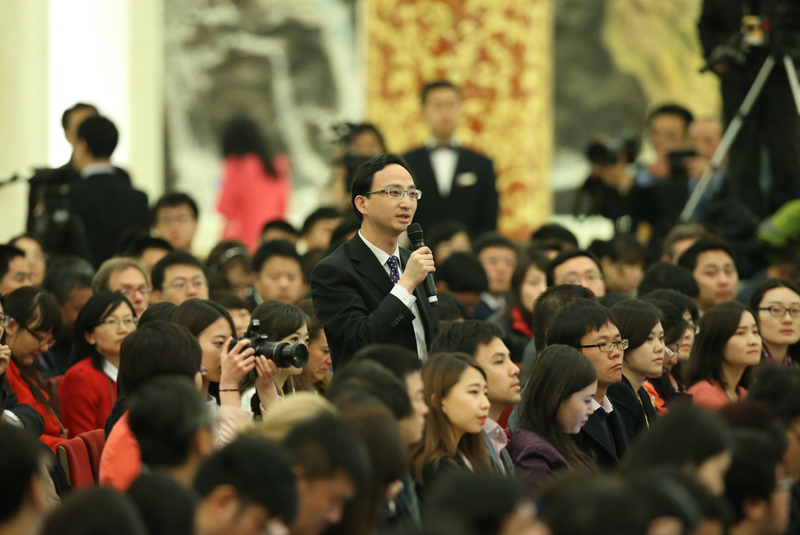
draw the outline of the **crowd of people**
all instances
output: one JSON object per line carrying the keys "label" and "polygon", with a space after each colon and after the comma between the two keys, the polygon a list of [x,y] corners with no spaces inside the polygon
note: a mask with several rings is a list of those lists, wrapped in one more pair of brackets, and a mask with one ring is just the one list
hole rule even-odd
{"label": "crowd of people", "polygon": [[[800,532],[800,268],[795,249],[726,241],[732,235],[714,224],[651,218],[650,242],[617,226],[617,236],[582,249],[572,232],[556,224],[543,225],[523,244],[496,234],[498,201],[492,160],[463,147],[455,137],[462,106],[459,87],[441,80],[424,86],[420,102],[432,136],[404,157],[390,153],[374,125],[349,125],[341,139],[332,185],[337,204],[316,209],[298,230],[284,219],[291,180],[289,159],[272,153],[251,120],[232,118],[221,138],[226,167],[219,207],[227,222],[222,239],[203,260],[192,253],[200,212],[190,194],[172,191],[151,204],[111,162],[119,133],[92,105],[78,104],[64,114],[65,135],[74,148],[71,162],[32,181],[28,231],[0,249],[0,534],[278,534],[661,535],[780,535]],[[599,210],[630,218],[628,195],[653,195],[670,175],[668,152],[688,136],[701,140],[721,130],[675,106],[664,106],[649,118],[658,161],[611,188],[616,161],[606,162],[591,192]],[[65,441],[100,430],[105,434],[96,487],[75,491],[58,449]],[[428,245],[401,246],[411,223],[423,223]],[[704,163],[686,156],[690,175]]]}

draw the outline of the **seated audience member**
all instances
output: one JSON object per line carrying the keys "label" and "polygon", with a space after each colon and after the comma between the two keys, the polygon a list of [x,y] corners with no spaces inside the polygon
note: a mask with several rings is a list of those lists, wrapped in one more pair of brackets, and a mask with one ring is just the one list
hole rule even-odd
{"label": "seated audience member", "polygon": [[365,485],[369,474],[368,454],[363,442],[348,424],[330,415],[324,414],[314,418],[298,423],[281,443],[290,456],[299,496],[299,505],[296,517],[288,526],[291,535],[319,535],[340,522],[344,508],[354,497],[358,489]]}
{"label": "seated audience member", "polygon": [[40,242],[32,236],[28,234],[24,234],[11,240],[8,244],[19,248],[24,251],[30,274],[31,282],[32,286],[42,286],[47,268],[47,256]]}
{"label": "seated audience member", "polygon": [[702,492],[704,501],[713,499],[699,483],[676,467],[669,466],[644,471],[627,480],[627,488],[635,502],[630,505],[640,507],[647,516],[648,526],[647,533],[703,533],[704,512],[696,496]]}
{"label": "seated audience member", "polygon": [[472,318],[466,307],[456,298],[454,294],[448,291],[436,291],[439,299],[438,311],[439,327],[455,322],[460,322]]}
{"label": "seated audience member", "polygon": [[68,196],[70,210],[74,219],[81,223],[85,231],[92,264],[96,268],[113,255],[123,233],[132,228],[146,229],[148,225],[147,195],[133,188],[129,177],[112,166],[109,161],[118,143],[118,130],[110,120],[101,116],[94,116],[86,119],[79,125],[72,160],[73,165],[83,178],[72,183]]}
{"label": "seated audience member", "polygon": [[725,499],[733,510],[735,519],[728,531],[731,535],[783,535],[788,527],[789,519],[792,480],[786,477],[781,461],[786,444],[776,444],[766,432],[747,429],[734,431],[732,461],[725,477]]}
{"label": "seated audience member", "polygon": [[564,250],[550,262],[546,271],[548,287],[563,284],[575,284],[583,286],[591,290],[598,299],[606,294],[606,288],[599,260],[590,252],[577,249]]}
{"label": "seated audience member", "polygon": [[97,271],[92,282],[93,293],[98,293],[107,291],[120,293],[128,299],[133,306],[138,318],[149,306],[152,289],[148,284],[148,278],[144,266],[139,262],[131,258],[113,258],[103,263]]}
{"label": "seated audience member", "polygon": [[532,367],[531,380],[527,383],[521,404],[520,424],[514,431],[509,448],[515,471],[532,496],[559,469],[595,468],[594,461],[578,448],[570,436],[579,433],[593,411],[592,404],[597,388],[597,372],[592,362],[574,348],[560,345],[551,345],[541,354]]}
{"label": "seated audience member", "polygon": [[486,374],[473,358],[465,354],[442,353],[431,357],[423,367],[423,379],[425,400],[430,410],[423,439],[411,449],[413,471],[419,494],[423,496],[426,489],[439,479],[449,474],[463,470],[479,471],[492,469],[482,434],[483,425],[488,417],[490,406],[487,394]]}
{"label": "seated audience member", "polygon": [[251,321],[251,313],[246,301],[231,291],[220,291],[211,295],[211,300],[219,304],[228,311],[234,323],[235,329],[235,338],[244,336]]}
{"label": "seated audience member", "polygon": [[[645,382],[644,387],[658,412],[659,416],[666,414],[673,405],[679,401],[692,399],[685,392],[682,375],[672,372],[682,357],[680,352],[686,338],[690,333],[689,323],[677,307],[666,301],[648,299],[646,302],[656,307],[661,313],[661,325],[664,330],[664,355],[662,363],[661,373],[649,375]],[[693,326],[690,335],[694,336]]]}
{"label": "seated audience member", "polygon": [[159,321],[170,322],[173,315],[177,308],[175,304],[168,302],[161,302],[150,307],[144,312],[139,320],[137,327],[140,327],[148,323]]}
{"label": "seated audience member", "polygon": [[[170,476],[186,488],[191,488],[201,464],[214,450],[214,431],[206,404],[196,386],[190,379],[180,376],[162,376],[154,378],[143,385],[131,399],[128,421],[131,430],[139,446],[143,467],[147,468],[145,474],[161,473]],[[135,482],[131,490],[137,486]]]}
{"label": "seated audience member", "polygon": [[615,293],[607,293],[597,301],[602,305],[610,309],[615,305],[620,302],[633,299],[631,298],[633,297],[627,294]]}
{"label": "seated audience member", "polygon": [[[260,373],[265,370],[257,369],[249,372],[239,381],[238,390],[241,394],[241,407],[245,410],[251,410],[257,414],[262,414],[261,406],[266,408],[279,396],[296,392],[294,377],[302,373],[304,369],[293,366],[278,369],[273,360],[259,357],[263,367],[268,360],[269,369],[275,374],[270,378]],[[308,330],[308,318],[302,310],[294,305],[273,301],[260,304],[253,312],[252,319],[260,322],[258,333],[267,337],[268,341],[288,343],[292,345],[301,344],[308,346],[309,339]]]}
{"label": "seated audience member", "polygon": [[769,279],[757,286],[750,300],[751,310],[757,311],[758,323],[763,345],[762,350],[762,363],[774,365],[781,367],[789,367],[800,362],[800,314],[800,288],[795,281],[783,279]]}
{"label": "seated audience member", "polygon": [[435,265],[442,265],[453,252],[463,252],[468,253],[472,252],[472,248],[471,239],[467,227],[458,221],[444,221],[436,225],[425,233],[426,243],[433,253]]}
{"label": "seated audience member", "polygon": [[552,223],[540,226],[531,236],[531,244],[543,242],[549,240],[557,240],[560,244],[563,250],[579,248],[579,244],[575,235],[568,229],[558,224]]}
{"label": "seated audience member", "polygon": [[712,239],[700,239],[681,255],[678,265],[690,271],[699,287],[699,295],[696,300],[701,315],[712,306],[734,300],[736,296],[739,279],[732,248],[726,243],[720,240]]}
{"label": "seated audience member", "polygon": [[253,258],[253,270],[255,274],[254,290],[248,297],[249,304],[254,308],[264,302],[274,300],[292,304],[296,303],[302,299],[305,291],[301,258],[291,243],[284,241],[271,241],[262,245],[255,254]]}
{"label": "seated audience member", "polygon": [[45,421],[44,432],[39,439],[55,451],[56,444],[66,438],[67,432],[60,420],[60,409],[58,399],[45,385],[33,362],[52,346],[54,333],[58,332],[60,325],[60,312],[54,299],[41,288],[31,287],[21,287],[4,298],[4,314],[9,319],[5,331],[5,337],[10,353],[10,361],[6,376],[10,390],[15,394],[19,403],[28,405],[37,411]]}
{"label": "seated audience member", "polygon": [[70,365],[69,361],[74,335],[74,327],[76,319],[80,311],[93,294],[92,285],[94,270],[87,261],[79,257],[62,257],[53,261],[47,271],[43,286],[55,299],[59,306],[61,314],[61,327],[59,333],[54,337],[55,343],[51,349],[34,362],[44,379],[64,374]]}
{"label": "seated audience member", "polygon": [[58,397],[61,403],[61,419],[68,432],[68,437],[73,438],[85,432],[103,428],[118,396],[117,382],[121,344],[130,333],[136,330],[137,322],[133,307],[123,295],[109,292],[102,292],[93,296],[79,313],[76,325],[76,335],[71,354],[71,366],[58,387]]}
{"label": "seated audience member", "polygon": [[262,437],[240,437],[215,453],[202,464],[193,483],[199,499],[195,520],[197,535],[262,535],[271,521],[278,521],[289,526],[298,516],[301,491],[299,477],[296,485],[291,461],[277,445]]}
{"label": "seated audience member", "polygon": [[507,305],[508,294],[511,289],[512,278],[519,257],[517,249],[510,240],[494,233],[490,233],[477,238],[473,245],[474,252],[486,272],[489,285],[488,290],[481,295],[481,301],[475,308],[474,318],[478,320],[484,320],[495,314],[503,312]]}
{"label": "seated audience member", "polygon": [[[800,369],[792,368],[786,371],[776,367],[763,367],[756,370],[753,383],[748,392],[747,402],[758,403],[766,406],[782,425],[785,432],[788,444],[788,448],[784,457],[784,462],[788,476],[796,480],[800,479],[800,434],[795,431],[800,428]],[[800,502],[793,507],[793,519],[800,520]]]}
{"label": "seated audience member", "polygon": [[135,506],[129,498],[106,488],[92,488],[71,495],[60,508],[51,513],[44,524],[41,535],[82,535],[86,534],[149,535],[144,523]]}
{"label": "seated audience member", "polygon": [[620,382],[609,386],[607,394],[615,409],[622,417],[629,442],[633,440],[638,433],[651,427],[659,416],[643,384],[648,376],[660,377],[665,356],[664,331],[661,321],[663,314],[652,304],[637,300],[629,299],[614,306],[611,311],[616,319],[616,324],[625,344],[622,363],[622,377]]}
{"label": "seated audience member", "polygon": [[531,328],[534,303],[539,296],[547,289],[545,272],[549,261],[546,256],[537,253],[533,256],[523,256],[519,261],[511,280],[511,287],[508,306],[500,315],[495,315],[490,319],[501,326],[504,331],[503,341],[510,351],[512,360],[517,363],[521,362],[525,349],[534,336]]}
{"label": "seated audience member", "polygon": [[633,235],[620,234],[606,242],[596,241],[597,246],[593,243],[590,248],[600,260],[604,279],[608,292],[615,292],[631,296],[642,280],[647,261],[646,250]]}
{"label": "seated audience member", "polygon": [[488,291],[489,285],[488,278],[480,261],[471,253],[457,253],[452,253],[442,265],[438,267],[435,276],[437,292],[442,291],[451,292],[466,309],[470,316],[474,316],[474,311],[480,303],[482,294]]}
{"label": "seated audience member", "polygon": [[732,402],[740,401],[746,397],[747,391],[740,385],[741,379],[748,367],[756,365],[760,363],[762,342],[759,332],[759,328],[752,312],[742,304],[731,302],[712,306],[700,320],[700,331],[695,340],[686,373],[687,392],[692,395],[693,402],[709,410],[716,410]]}
{"label": "seated audience member", "polygon": [[167,241],[174,250],[191,253],[192,243],[197,230],[199,215],[197,204],[188,194],[173,191],[162,196],[151,210],[151,225],[157,236]]}
{"label": "seated audience member", "polygon": [[637,439],[620,466],[620,473],[626,477],[662,466],[677,466],[703,484],[709,492],[716,496],[721,496],[725,489],[725,476],[731,461],[731,435],[728,426],[717,416],[692,405],[683,404],[678,406],[657,422],[648,433],[643,434]]}
{"label": "seated audience member", "polygon": [[607,395],[609,387],[621,381],[623,356],[628,341],[623,340],[612,312],[598,303],[587,300],[575,300],[558,311],[552,320],[552,324],[547,334],[547,345],[560,344],[577,349],[591,361],[597,372],[597,390],[592,403],[593,412],[576,437],[577,446],[591,458],[600,469],[614,469],[627,450],[629,443],[624,420]]}
{"label": "seated audience member", "polygon": [[714,238],[714,234],[701,224],[693,222],[675,224],[666,236],[663,243],[663,253],[660,261],[676,265],[684,252],[701,239],[709,239]]}
{"label": "seated audience member", "polygon": [[660,289],[641,295],[641,299],[664,301],[671,304],[679,309],[687,323],[687,329],[678,352],[678,362],[674,371],[683,378],[683,370],[679,369],[689,360],[691,351],[698,329],[697,325],[699,317],[699,313],[695,301],[685,294],[674,290],[664,289]]}
{"label": "seated audience member", "polygon": [[690,272],[683,268],[664,262],[658,262],[651,265],[646,271],[637,291],[638,296],[647,295],[656,290],[673,290],[689,297],[696,301],[701,293],[698,284]]}
{"label": "seated audience member", "polygon": [[308,319],[307,323],[309,359],[301,374],[294,380],[296,391],[312,391],[324,395],[330,383],[331,375],[329,371],[332,365],[327,339],[321,322],[317,319],[311,299],[305,299],[296,306],[305,313]]}
{"label": "seated audience member", "polygon": [[274,241],[287,241],[294,245],[296,245],[300,235],[298,231],[290,224],[283,220],[273,220],[266,223],[262,230],[260,240],[257,245],[260,246],[267,242]]}
{"label": "seated audience member", "polygon": [[341,213],[336,208],[330,207],[320,207],[309,215],[304,222],[301,231],[301,236],[305,244],[305,251],[318,250],[326,250],[329,248],[333,231],[341,224],[343,218]]}
{"label": "seated audience member", "polygon": [[357,233],[359,231],[361,224],[357,218],[351,215],[347,215],[340,225],[334,231],[331,236],[331,242],[327,252],[329,254],[333,252],[345,243],[349,242]]}
{"label": "seated audience member", "polygon": [[130,243],[123,249],[120,256],[133,258],[139,261],[149,275],[155,264],[174,249],[167,241],[161,238],[151,237],[147,232],[132,239]]}
{"label": "seated audience member", "polygon": [[488,415],[483,426],[483,437],[486,444],[487,454],[495,471],[502,474],[511,474],[513,470],[510,456],[506,449],[508,438],[503,427],[498,423],[503,412],[518,404],[521,400],[519,374],[519,368],[511,360],[509,351],[502,340],[502,330],[492,323],[475,320],[469,320],[464,322],[452,324],[440,330],[431,347],[431,354],[444,353],[462,353],[472,356],[484,371],[487,385],[487,395],[490,405]]}
{"label": "seated audience member", "polygon": [[362,359],[360,362],[350,362],[338,371],[325,396],[341,411],[348,407],[366,404],[380,404],[388,408],[397,420],[403,422],[404,427],[408,427],[414,413],[404,382],[386,368],[378,363]]}
{"label": "seated audience member", "polygon": [[195,528],[195,513],[197,505],[197,498],[192,489],[183,486],[171,477],[160,473],[141,475],[125,494],[136,507],[145,525],[148,535],[197,535]]}
{"label": "seated audience member", "polygon": [[191,254],[179,251],[174,251],[162,258],[153,268],[150,274],[152,285],[151,303],[157,303],[163,301],[168,301],[179,305],[190,298],[208,299],[209,292],[208,283],[208,275],[203,265]]}
{"label": "seated audience member", "polygon": [[209,277],[210,293],[228,290],[233,292],[245,300],[252,289],[254,277],[252,266],[252,258],[248,249],[241,242],[233,241],[221,241],[211,251],[206,261]]}
{"label": "seated audience member", "polygon": [[32,285],[30,270],[25,259],[25,252],[17,247],[10,245],[0,245],[0,295],[7,295],[18,288]]}
{"label": "seated audience member", "polygon": [[0,480],[3,488],[0,503],[0,533],[12,535],[38,535],[46,514],[50,508],[47,500],[49,480],[43,457],[34,438],[24,431],[16,429],[6,424],[0,424],[0,457],[4,460],[0,465]]}

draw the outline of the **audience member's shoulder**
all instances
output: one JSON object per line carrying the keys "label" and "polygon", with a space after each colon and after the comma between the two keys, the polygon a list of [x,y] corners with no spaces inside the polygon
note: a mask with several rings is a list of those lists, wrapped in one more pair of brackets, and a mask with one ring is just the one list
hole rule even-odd
{"label": "audience member's shoulder", "polygon": [[423,156],[427,156],[427,150],[425,146],[420,146],[410,150],[402,156],[407,160],[411,160],[419,158]]}

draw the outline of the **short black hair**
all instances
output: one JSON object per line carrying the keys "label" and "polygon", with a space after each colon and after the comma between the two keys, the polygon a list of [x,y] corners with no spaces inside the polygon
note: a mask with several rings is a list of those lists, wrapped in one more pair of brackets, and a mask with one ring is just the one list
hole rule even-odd
{"label": "short black hair", "polygon": [[598,258],[608,257],[612,262],[627,264],[639,264],[646,265],[648,259],[645,247],[637,240],[635,236],[628,234],[619,234],[607,241],[596,240],[590,245],[589,250],[593,252]]}
{"label": "short black hair", "polygon": [[140,387],[130,401],[129,410],[129,425],[140,447],[142,462],[150,468],[164,467],[168,468],[181,466],[188,458],[191,445],[199,428],[211,428],[207,406],[202,396],[192,381],[185,376],[157,376]]}
{"label": "short black hair", "polygon": [[252,308],[248,305],[247,301],[234,292],[227,290],[214,292],[210,297],[210,300],[220,305],[227,310],[235,310],[244,309],[250,312]]}
{"label": "short black hair", "polygon": [[541,353],[546,347],[546,334],[552,326],[553,318],[560,309],[575,301],[584,300],[597,303],[597,298],[591,290],[580,285],[564,284],[547,288],[535,301],[532,316],[532,323],[533,339],[536,344],[537,354]]}
{"label": "short black hair", "polygon": [[253,270],[256,274],[260,273],[267,261],[274,257],[281,257],[295,260],[302,271],[302,259],[294,245],[287,241],[283,240],[275,240],[264,243],[260,246],[253,257],[252,266],[253,264]]}
{"label": "short black hair", "polygon": [[147,381],[159,375],[180,375],[193,380],[201,368],[202,351],[196,338],[184,327],[161,321],[153,321],[132,332],[123,340],[120,351],[119,378],[118,382],[120,389],[128,395],[132,395]]}
{"label": "short black hair", "polygon": [[687,295],[677,291],[669,289],[658,289],[644,294],[639,298],[646,300],[656,300],[668,302],[675,307],[683,314],[684,311],[689,311],[693,322],[698,321],[699,313],[695,301]]}
{"label": "short black hair", "polygon": [[474,320],[467,320],[463,322],[455,322],[441,328],[431,344],[429,354],[434,355],[440,353],[465,353],[474,357],[479,346],[491,343],[494,338],[504,339],[504,333],[503,328],[493,322]]}
{"label": "short black hair", "polygon": [[647,119],[648,126],[651,124],[654,118],[660,115],[672,115],[679,116],[685,122],[685,129],[688,129],[691,124],[694,120],[693,114],[686,108],[677,104],[666,104],[658,107],[651,111]]}
{"label": "short black hair", "polygon": [[372,360],[362,359],[358,361],[351,361],[337,370],[326,393],[326,398],[339,407],[351,404],[348,398],[355,393],[361,393],[373,397],[391,411],[398,420],[409,416],[413,411],[404,378],[400,378],[391,370]]}
{"label": "short black hair", "polygon": [[292,459],[293,466],[302,468],[307,478],[312,481],[335,477],[338,471],[343,471],[353,482],[356,486],[361,486],[367,481],[369,472],[368,453],[362,441],[349,426],[336,417],[326,414],[297,423],[284,440],[283,444]]}
{"label": "short black hair", "polygon": [[552,319],[552,325],[546,336],[547,347],[558,343],[580,350],[581,339],[590,332],[597,331],[609,323],[617,326],[617,321],[612,311],[596,302],[582,299],[573,302],[560,309]]}
{"label": "short black hair", "polygon": [[299,233],[296,228],[286,221],[284,220],[271,220],[264,224],[261,233],[262,236],[268,231],[272,229],[276,229],[295,236],[299,236]]}
{"label": "short black hair", "polygon": [[578,249],[568,249],[562,251],[554,258],[550,262],[547,267],[546,274],[548,287],[555,285],[554,276],[554,272],[556,268],[567,261],[577,257],[583,256],[592,260],[596,265],[599,273],[602,277],[602,268],[599,259],[590,251]]}
{"label": "short black hair", "polygon": [[130,498],[138,510],[150,535],[194,535],[194,518],[197,505],[197,498],[191,489],[186,488],[175,479],[165,473],[146,473],[139,476],[127,491],[126,496]]}
{"label": "short black hair", "polygon": [[309,233],[317,222],[328,219],[338,219],[342,218],[342,215],[338,209],[333,207],[320,207],[309,215],[305,220],[302,227],[301,233],[305,234]]}
{"label": "short black hair", "polygon": [[391,344],[371,344],[359,350],[353,357],[352,362],[357,362],[362,360],[369,361],[373,361],[383,366],[403,381],[407,375],[421,370],[422,366],[422,362],[416,353],[406,348]]}
{"label": "short black hair", "polygon": [[116,535],[148,535],[144,522],[130,498],[111,489],[103,487],[95,487],[71,494],[62,505],[51,513],[44,524],[41,535],[77,535],[114,533]]}
{"label": "short black hair", "polygon": [[40,450],[35,439],[26,431],[7,424],[0,424],[0,458],[5,459],[0,465],[0,479],[3,483],[0,487],[0,525],[5,523],[17,514],[30,488],[32,479],[40,472]]}
{"label": "short black hair", "polygon": [[469,237],[470,231],[462,222],[455,220],[449,220],[447,221],[439,222],[430,229],[425,232],[426,244],[435,254],[436,247],[442,242],[450,240],[459,232],[465,232]]}
{"label": "short black hair", "polygon": [[748,400],[764,402],[787,427],[800,418],[800,369],[794,367],[787,369],[783,369],[776,367],[764,366],[757,369],[753,377],[753,381],[748,390]]}
{"label": "short black hair", "polygon": [[10,264],[13,259],[19,257],[25,257],[25,252],[21,249],[12,245],[0,245],[0,280],[2,280],[10,270]]}
{"label": "short black hair", "polygon": [[735,266],[736,262],[736,256],[732,247],[726,242],[722,240],[714,238],[704,238],[699,240],[684,252],[678,260],[678,266],[693,272],[697,265],[699,255],[705,252],[720,250],[729,255]]}
{"label": "short black hair", "polygon": [[488,232],[477,237],[473,243],[473,252],[477,257],[485,249],[489,247],[501,247],[509,249],[519,254],[519,251],[515,244],[509,239],[494,232]]}
{"label": "short black hair", "polygon": [[154,237],[147,235],[142,235],[140,236],[136,236],[126,243],[124,245],[121,251],[121,256],[125,256],[140,259],[147,249],[158,249],[170,252],[174,250],[173,246],[168,242],[162,238]]}
{"label": "short black hair", "polygon": [[416,180],[415,175],[411,168],[401,156],[393,153],[387,153],[370,159],[359,167],[354,177],[351,190],[351,202],[353,210],[359,222],[363,221],[363,216],[356,207],[356,198],[359,196],[364,196],[372,190],[372,186],[374,175],[389,165],[396,164],[404,168],[410,175],[416,185]]}
{"label": "short black hair", "polygon": [[77,138],[86,141],[89,152],[96,158],[110,158],[114,151],[117,145],[119,137],[118,131],[114,123],[107,118],[99,115],[86,118],[78,127]]}
{"label": "short black hair", "polygon": [[731,464],[725,476],[725,498],[733,509],[737,523],[745,518],[744,505],[746,501],[768,501],[776,488],[776,468],[781,464],[783,452],[778,449],[769,435],[763,432],[750,429],[736,429],[733,433],[733,455]]}
{"label": "short black hair", "polygon": [[537,229],[531,236],[531,241],[544,241],[553,239],[563,243],[570,243],[574,248],[578,248],[579,244],[576,236],[566,228],[557,224],[546,224]]}
{"label": "short black hair", "polygon": [[650,303],[635,299],[627,299],[616,304],[610,309],[617,321],[616,324],[620,332],[621,337],[629,341],[628,350],[632,351],[642,346],[647,340],[654,328],[662,320],[662,313],[657,307]]}
{"label": "short black hair", "polygon": [[202,271],[207,282],[209,277],[206,267],[195,257],[189,253],[181,251],[172,251],[166,255],[156,263],[152,270],[150,275],[153,289],[163,292],[163,285],[167,268],[178,265],[186,265],[196,267]]}
{"label": "short black hair", "polygon": [[95,271],[91,264],[83,258],[75,256],[56,257],[48,266],[42,286],[52,294],[58,303],[62,306],[71,299],[74,289],[91,288]]}
{"label": "short black hair", "polygon": [[451,255],[447,259],[437,270],[434,275],[436,281],[442,281],[446,283],[449,291],[454,293],[471,291],[476,292],[484,292],[488,290],[488,278],[482,264],[473,253],[456,252]]}
{"label": "short black hair", "polygon": [[440,79],[425,84],[420,92],[421,104],[425,106],[427,98],[430,92],[439,89],[445,88],[453,90],[460,98],[461,94],[460,88],[448,80]]}
{"label": "short black hair", "polygon": [[97,115],[98,111],[95,105],[79,102],[74,105],[63,112],[61,120],[62,128],[66,131],[68,127],[69,123],[69,119],[72,112],[77,111],[83,109],[92,109]]}
{"label": "short black hair", "polygon": [[216,452],[201,465],[195,480],[194,487],[201,498],[205,498],[221,485],[229,485],[235,488],[242,501],[262,505],[267,509],[272,517],[279,518],[289,525],[297,515],[299,498],[291,463],[289,458],[280,447],[267,439],[259,436],[240,436],[232,442]]}
{"label": "short black hair", "polygon": [[165,194],[156,202],[151,211],[151,226],[155,226],[157,222],[158,212],[163,208],[173,208],[185,205],[189,206],[193,213],[195,221],[199,218],[199,213],[198,206],[195,200],[187,194],[182,192],[171,192]]}
{"label": "short black hair", "polygon": [[699,287],[691,272],[685,268],[664,262],[657,262],[648,267],[640,284],[637,291],[640,296],[645,295],[649,295],[655,291],[660,290],[670,290],[678,292],[692,299],[696,299],[699,295]]}
{"label": "short black hair", "polygon": [[438,291],[439,304],[437,314],[438,312],[439,325],[442,326],[447,322],[455,322],[462,320],[473,319],[467,308],[456,298],[454,294],[448,291]]}
{"label": "short black hair", "polygon": [[170,322],[171,319],[178,307],[173,303],[167,301],[163,301],[149,306],[142,314],[138,322],[138,329],[149,323],[159,321]]}
{"label": "short black hair", "polygon": [[123,305],[127,306],[127,309],[134,318],[136,317],[134,307],[125,296],[117,292],[103,291],[95,294],[84,304],[75,321],[74,330],[74,337],[70,354],[70,366],[90,356],[94,369],[102,371],[105,359],[100,353],[95,345],[89,343],[85,335],[92,332],[118,308]]}

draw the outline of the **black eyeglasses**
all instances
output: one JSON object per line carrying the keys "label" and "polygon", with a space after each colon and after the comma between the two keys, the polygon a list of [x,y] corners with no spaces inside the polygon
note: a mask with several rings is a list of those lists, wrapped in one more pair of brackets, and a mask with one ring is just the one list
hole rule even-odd
{"label": "black eyeglasses", "polygon": [[389,197],[398,199],[402,198],[404,194],[408,195],[409,199],[416,200],[421,199],[422,191],[418,189],[414,189],[404,190],[398,187],[387,188],[387,189],[372,191],[365,194],[366,195],[374,194],[379,193],[386,193]]}
{"label": "black eyeglasses", "polygon": [[757,309],[760,311],[769,311],[770,315],[776,318],[782,318],[788,312],[791,318],[796,318],[800,317],[800,307],[793,307],[787,308],[783,306],[777,305],[772,305],[768,307],[761,307]]}
{"label": "black eyeglasses", "polygon": [[598,344],[588,345],[582,345],[578,347],[585,348],[598,348],[602,352],[608,353],[612,352],[614,348],[616,348],[621,351],[623,351],[628,348],[630,342],[626,339],[612,342],[606,342]]}
{"label": "black eyeglasses", "polygon": [[31,334],[38,342],[40,346],[45,346],[49,349],[56,343],[52,336],[48,337],[43,337],[37,334],[27,326],[22,327]]}

